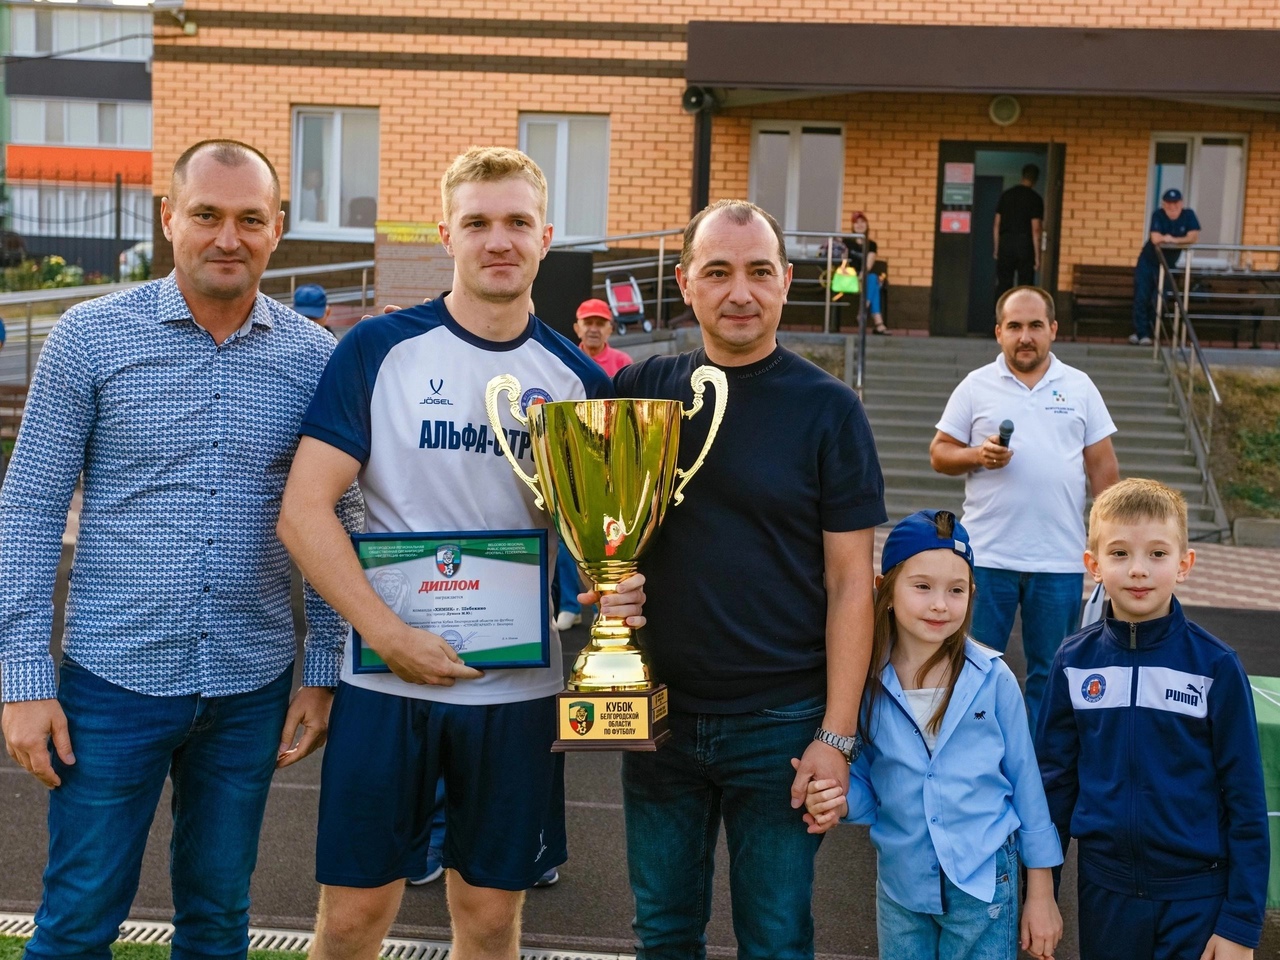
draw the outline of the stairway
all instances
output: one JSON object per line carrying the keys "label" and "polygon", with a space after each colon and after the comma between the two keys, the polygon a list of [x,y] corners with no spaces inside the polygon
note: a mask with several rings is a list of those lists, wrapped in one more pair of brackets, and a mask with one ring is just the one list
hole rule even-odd
{"label": "stairway", "polygon": [[[963,499],[963,478],[936,474],[929,465],[928,448],[950,393],[969,371],[996,358],[999,348],[994,338],[889,337],[869,337],[863,400],[875,436],[886,487],[886,505],[891,523],[925,507],[952,509],[960,516]],[[1122,476],[1144,476],[1157,479],[1184,493],[1189,506],[1189,533],[1192,540],[1221,540],[1227,534],[1217,524],[1164,369],[1151,359],[1150,351],[1122,345],[1071,343],[1058,340],[1052,350],[1059,359],[1086,372],[1098,387],[1119,430],[1113,437]]]}

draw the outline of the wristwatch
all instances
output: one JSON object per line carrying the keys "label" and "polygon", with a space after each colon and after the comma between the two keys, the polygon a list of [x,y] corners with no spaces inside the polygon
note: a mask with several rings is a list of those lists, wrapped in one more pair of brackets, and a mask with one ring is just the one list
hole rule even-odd
{"label": "wristwatch", "polygon": [[860,734],[856,733],[852,736],[844,736],[836,734],[819,726],[815,732],[813,739],[824,743],[840,751],[850,763],[854,761],[862,751],[863,741]]}

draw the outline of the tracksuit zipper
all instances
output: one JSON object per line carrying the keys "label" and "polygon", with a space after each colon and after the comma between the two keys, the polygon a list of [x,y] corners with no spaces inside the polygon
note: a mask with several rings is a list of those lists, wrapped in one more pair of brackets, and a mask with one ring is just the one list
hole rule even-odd
{"label": "tracksuit zipper", "polygon": [[1138,679],[1137,653],[1138,645],[1138,623],[1129,623],[1129,649],[1131,673],[1130,707],[1127,711],[1129,724],[1128,788],[1129,810],[1129,842],[1137,897],[1146,897],[1143,880],[1144,874],[1140,861],[1141,845],[1138,840],[1139,821],[1136,800],[1135,768],[1134,761],[1136,753],[1136,702]]}

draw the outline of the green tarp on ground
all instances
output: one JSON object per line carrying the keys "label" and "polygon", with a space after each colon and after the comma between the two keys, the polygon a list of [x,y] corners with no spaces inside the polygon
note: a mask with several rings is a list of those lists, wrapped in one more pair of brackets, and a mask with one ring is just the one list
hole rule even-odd
{"label": "green tarp on ground", "polygon": [[1280,677],[1250,677],[1258,725],[1270,831],[1271,866],[1267,892],[1267,908],[1280,908]]}

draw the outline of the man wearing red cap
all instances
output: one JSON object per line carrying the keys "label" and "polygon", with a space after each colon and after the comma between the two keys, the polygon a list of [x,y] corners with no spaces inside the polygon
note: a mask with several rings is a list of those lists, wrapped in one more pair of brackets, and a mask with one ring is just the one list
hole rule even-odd
{"label": "man wearing red cap", "polygon": [[633,361],[627,353],[607,345],[614,326],[613,314],[608,304],[599,299],[589,299],[580,305],[576,313],[574,328],[580,339],[580,348],[611,376]]}

